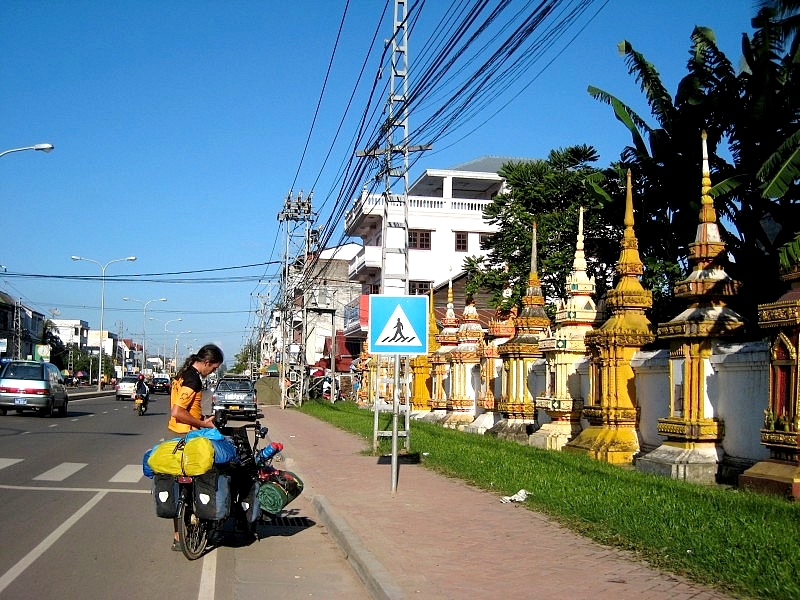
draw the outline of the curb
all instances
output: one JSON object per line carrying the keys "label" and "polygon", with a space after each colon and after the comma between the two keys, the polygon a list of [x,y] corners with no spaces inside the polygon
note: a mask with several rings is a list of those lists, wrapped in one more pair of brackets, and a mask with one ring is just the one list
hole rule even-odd
{"label": "curb", "polygon": [[312,500],[312,504],[320,521],[328,530],[339,547],[344,553],[348,561],[364,584],[368,592],[374,600],[405,600],[406,596],[387,570],[364,545],[360,538],[351,528],[344,518],[337,514],[331,506],[325,496],[315,495]]}

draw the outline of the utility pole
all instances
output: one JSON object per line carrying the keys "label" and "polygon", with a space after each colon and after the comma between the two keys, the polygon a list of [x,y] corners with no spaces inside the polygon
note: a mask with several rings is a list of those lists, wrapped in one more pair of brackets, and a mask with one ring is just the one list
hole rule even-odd
{"label": "utility pole", "polygon": [[[298,359],[296,365],[289,365],[289,350],[295,339],[294,321],[297,311],[296,298],[301,296],[302,310],[305,306],[304,291],[302,285],[308,262],[309,225],[312,219],[312,192],[304,200],[302,189],[294,200],[291,189],[285,200],[284,208],[278,215],[278,220],[285,225],[284,236],[284,257],[281,284],[282,297],[281,302],[281,407],[285,408],[290,399],[285,384],[288,378],[298,391],[294,396],[302,403],[305,364],[303,347],[297,354]],[[302,346],[302,334],[300,341]]]}
{"label": "utility pole", "polygon": [[15,304],[14,325],[14,344],[15,348],[13,357],[16,359],[22,358],[22,326],[21,305],[21,301],[17,300]]}
{"label": "utility pole", "polygon": [[[408,109],[408,29],[406,0],[394,0],[394,32],[392,43],[390,93],[387,103],[386,146],[382,149],[375,147],[356,155],[378,157],[382,155],[384,162],[382,173],[385,185],[384,194],[382,232],[381,284],[380,293],[386,295],[409,295],[408,234],[408,153],[429,150],[431,145],[409,146]],[[392,494],[396,491],[398,470],[397,449],[401,357],[397,354],[394,361],[392,444]],[[378,437],[378,411],[380,382],[374,388],[374,437]],[[392,194],[392,181],[402,184],[401,194]],[[399,168],[395,166],[395,157],[401,157],[402,163]],[[380,373],[381,357],[376,354],[375,359]],[[409,444],[408,430],[405,444]],[[406,402],[410,401],[406,392]]]}

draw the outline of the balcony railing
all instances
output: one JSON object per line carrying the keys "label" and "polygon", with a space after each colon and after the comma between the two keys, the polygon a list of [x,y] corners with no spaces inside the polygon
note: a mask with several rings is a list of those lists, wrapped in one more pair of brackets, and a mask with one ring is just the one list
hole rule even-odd
{"label": "balcony railing", "polygon": [[[408,209],[418,213],[427,211],[446,214],[461,213],[482,214],[483,210],[492,201],[485,199],[453,198],[438,198],[419,196],[408,196]],[[345,223],[345,230],[350,235],[358,235],[354,230],[363,218],[370,216],[383,218],[384,198],[381,194],[364,195],[355,201],[353,208],[346,214]],[[392,195],[393,201],[402,202],[402,195]]]}
{"label": "balcony railing", "polygon": [[348,268],[348,276],[351,280],[359,273],[366,269],[380,269],[382,262],[382,250],[380,246],[364,246],[350,262]]}

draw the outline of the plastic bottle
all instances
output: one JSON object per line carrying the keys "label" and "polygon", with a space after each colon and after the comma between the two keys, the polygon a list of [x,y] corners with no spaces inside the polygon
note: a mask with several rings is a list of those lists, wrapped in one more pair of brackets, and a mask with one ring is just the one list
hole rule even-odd
{"label": "plastic bottle", "polygon": [[272,457],[283,449],[283,444],[279,442],[272,442],[267,446],[260,451],[259,456],[259,460],[264,463],[270,460]]}

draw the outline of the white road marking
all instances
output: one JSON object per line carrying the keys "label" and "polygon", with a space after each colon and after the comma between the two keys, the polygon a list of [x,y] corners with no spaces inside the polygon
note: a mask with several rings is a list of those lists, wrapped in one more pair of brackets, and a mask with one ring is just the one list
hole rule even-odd
{"label": "white road marking", "polygon": [[217,551],[207,553],[203,558],[203,563],[200,583],[198,595],[198,600],[214,600],[215,595],[215,583],[217,559]]}
{"label": "white road marking", "polygon": [[34,480],[45,481],[62,481],[88,465],[88,463],[77,463],[65,462],[33,478]]}
{"label": "white road marking", "polygon": [[110,493],[118,492],[123,493],[152,494],[152,490],[113,488],[92,488],[72,487],[42,486],[32,486],[16,485],[0,484],[0,489],[35,491],[81,492]]}
{"label": "white road marking", "polygon": [[121,469],[108,481],[112,483],[137,483],[143,476],[142,465],[128,464]]}
{"label": "white road marking", "polygon": [[106,492],[99,492],[94,496],[76,512],[63,522],[49,535],[25,556],[0,577],[0,594],[7,587],[47,550],[83,516],[91,510],[106,494]]}
{"label": "white road marking", "polygon": [[2,469],[22,461],[24,459],[8,458],[0,458],[0,469]]}

